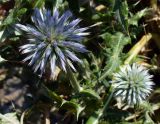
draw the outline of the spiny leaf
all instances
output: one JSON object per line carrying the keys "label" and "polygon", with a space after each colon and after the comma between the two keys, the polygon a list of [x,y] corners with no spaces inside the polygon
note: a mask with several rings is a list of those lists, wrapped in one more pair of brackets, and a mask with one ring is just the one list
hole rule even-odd
{"label": "spiny leaf", "polygon": [[100,96],[95,92],[92,90],[88,89],[86,90],[82,90],[80,93],[80,95],[87,97],[90,97],[94,99],[100,100]]}
{"label": "spiny leaf", "polygon": [[27,9],[25,8],[21,8],[21,10],[18,6],[18,8],[15,8],[11,10],[10,11],[9,15],[3,20],[5,21],[3,21],[1,26],[5,26],[10,25],[16,22],[18,18],[19,18],[24,14],[26,13]]}
{"label": "spiny leaf", "polygon": [[127,34],[129,34],[128,31],[128,15],[129,11],[127,1],[126,0],[122,2],[122,0],[116,0],[114,1],[113,2],[113,10],[115,13],[115,15],[121,25],[125,32],[127,32]]}
{"label": "spiny leaf", "polygon": [[34,7],[38,7],[39,8],[43,6],[45,1],[46,0],[36,0],[33,5]]}
{"label": "spiny leaf", "polygon": [[129,18],[128,22],[131,26],[132,25],[138,26],[138,23],[139,19],[140,19],[146,15],[147,15],[150,9],[146,8],[144,9],[139,11],[134,15],[131,16],[131,18]]}
{"label": "spiny leaf", "polygon": [[76,114],[77,120],[78,120],[79,115],[84,109],[84,107],[82,107],[77,103],[70,101],[67,101],[63,102],[63,103],[61,107],[62,108],[66,109]]}
{"label": "spiny leaf", "polygon": [[99,80],[101,81],[102,80],[108,75],[108,76],[113,74],[111,73],[113,72],[118,68],[121,63],[121,59],[120,55],[122,55],[122,51],[125,45],[128,45],[126,44],[130,43],[130,38],[125,36],[123,36],[125,35],[119,32],[117,32],[117,33],[113,35],[108,33],[102,34],[101,37],[105,40],[106,44],[110,47],[110,53],[109,51],[108,56],[109,54],[107,64],[105,68],[106,71],[102,75]]}
{"label": "spiny leaf", "polygon": [[0,29],[0,42],[2,42],[6,39],[8,38],[8,39],[13,36],[15,35],[15,30],[13,24],[26,13],[27,9],[25,8],[21,8],[20,5],[16,5],[18,6],[14,5],[16,6],[11,10],[10,11],[7,17],[1,22]]}

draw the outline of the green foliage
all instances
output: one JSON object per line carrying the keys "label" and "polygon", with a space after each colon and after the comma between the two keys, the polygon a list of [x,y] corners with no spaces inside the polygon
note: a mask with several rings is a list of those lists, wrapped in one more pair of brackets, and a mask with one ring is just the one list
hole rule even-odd
{"label": "green foliage", "polygon": [[76,118],[78,121],[79,115],[84,109],[84,107],[82,107],[78,104],[74,102],[70,101],[66,102],[64,102],[61,107],[61,108],[69,110],[71,112],[75,113],[76,114]]}
{"label": "green foliage", "polygon": [[95,112],[88,120],[86,123],[87,124],[98,124],[100,117],[100,116],[103,114],[99,112]]}
{"label": "green foliage", "polygon": [[135,14],[130,13],[131,15],[131,16],[128,21],[129,24],[132,25],[138,26],[138,22],[140,19],[148,14],[149,10],[150,9],[146,8],[144,9],[139,11]]}
{"label": "green foliage", "polygon": [[81,96],[85,97],[89,97],[90,99],[94,98],[92,99],[100,100],[100,97],[97,93],[90,89],[85,89],[87,90],[82,90],[80,93]]}
{"label": "green foliage", "polygon": [[119,32],[118,32],[115,34],[105,33],[100,36],[104,39],[106,46],[106,48],[104,49],[107,53],[106,52],[107,56],[106,67],[103,69],[108,70],[101,76],[104,76],[99,79],[102,80],[107,76],[111,76],[114,71],[122,64],[122,58],[123,60],[122,55],[123,57],[122,51],[125,45],[129,44],[130,42],[130,38]]}
{"label": "green foliage", "polygon": [[21,17],[22,19],[22,16],[26,13],[27,9],[22,7],[22,3],[18,1],[16,1],[15,4],[14,8],[12,8],[9,10],[9,14],[8,15],[5,19],[1,21],[0,30],[1,34],[0,32],[0,42],[3,42],[7,39],[15,37],[16,33],[16,31],[14,27],[14,25]]}
{"label": "green foliage", "polygon": [[46,0],[36,0],[38,1],[34,1],[33,6],[33,7],[37,7],[40,8],[44,5],[45,1]]}
{"label": "green foliage", "polygon": [[[142,104],[139,103],[133,106],[127,106],[123,104],[120,98],[113,97],[115,94],[112,84],[116,77],[122,86],[119,90],[120,96],[121,97],[126,93],[126,99],[131,96],[127,94],[131,88],[133,92],[144,97],[138,88],[134,89],[135,87],[129,84],[127,86],[122,84],[128,79],[129,83],[133,81],[131,77],[136,75],[132,70],[130,74],[124,70],[125,64],[132,64],[133,58],[135,63],[146,65],[146,68],[154,75],[159,76],[159,49],[155,41],[149,44],[150,39],[158,41],[159,37],[159,20],[157,19],[159,16],[159,9],[154,11],[146,6],[142,0],[137,2],[126,0],[42,0],[1,0],[0,11],[0,67],[0,78],[7,77],[2,81],[0,80],[0,92],[2,88],[9,91],[8,86],[9,88],[8,82],[15,82],[6,78],[11,78],[10,74],[14,73],[13,80],[16,76],[22,79],[22,83],[27,84],[27,88],[31,89],[31,93],[27,93],[27,102],[32,101],[29,103],[22,103],[27,104],[24,111],[16,106],[13,113],[0,114],[0,124],[20,124],[18,115],[22,115],[24,118],[24,123],[43,123],[49,121],[52,123],[69,123],[104,124],[148,124],[159,123],[159,114],[153,114],[157,111],[159,112],[160,107],[159,98],[160,94],[159,85],[155,85],[156,88],[149,98],[146,92],[147,101]],[[38,15],[39,22],[36,22],[39,26],[34,25],[31,17],[33,14],[35,8],[50,10],[57,8],[62,14],[69,9],[73,14],[70,20],[79,18],[81,21],[77,27],[82,27],[82,29],[74,31],[80,32],[85,26],[90,34],[82,42],[88,50],[88,52],[81,54],[77,51],[74,53],[81,58],[82,63],[70,62],[69,64],[75,67],[76,71],[70,68],[65,71],[62,70],[61,67],[55,66],[55,75],[50,75],[51,68],[48,64],[45,65],[47,69],[45,71],[41,76],[38,75],[39,69],[36,74],[31,70],[29,61],[24,62],[23,60],[29,54],[21,54],[20,46],[28,43],[28,37],[34,40],[29,33],[18,32],[16,24],[21,24],[26,26],[27,30],[31,29],[27,24],[33,26],[39,30],[39,33],[45,34],[44,37],[47,36],[49,31],[45,30],[47,24],[41,17],[43,14]],[[63,35],[66,37],[71,37],[75,39],[85,35],[81,33],[77,34],[81,36],[71,36],[69,35],[76,21],[70,24],[70,28],[65,30]],[[49,18],[55,23],[58,23],[57,30],[61,33],[63,26],[61,28],[61,23],[65,22],[65,26],[69,21],[64,21],[68,18],[62,16],[61,21],[56,22],[53,18]],[[74,45],[79,49],[83,49],[81,45],[80,45],[70,44],[71,50],[74,50]],[[15,68],[5,71],[5,65],[6,63]],[[60,43],[58,46],[62,52],[69,49],[65,46],[62,47]],[[151,78],[150,73],[145,76],[144,82]],[[146,84],[143,90],[147,92],[145,88],[153,89],[150,85]],[[125,78],[117,74],[120,69],[125,76]],[[1,107],[4,102],[0,100],[0,109],[6,113]],[[14,72],[18,69],[14,66],[20,66],[21,70],[19,68],[18,74]],[[62,60],[56,60],[56,64],[58,65],[60,61],[64,61],[62,56]],[[16,103],[13,99],[7,103],[13,102],[13,106]],[[137,59],[139,55],[144,57],[144,59]],[[32,52],[29,53],[32,57],[32,53],[38,48],[34,48]],[[58,40],[57,35],[55,35],[53,40]],[[136,79],[135,85],[144,78],[140,80]],[[159,78],[155,78],[155,82],[159,82]],[[36,42],[38,42],[40,37],[36,37]],[[71,59],[78,59],[72,55]],[[30,75],[35,78],[28,79]],[[41,56],[47,56],[47,52]],[[128,72],[132,69],[128,66]],[[148,28],[142,27],[146,24]],[[148,39],[144,36],[149,35]],[[152,35],[153,32],[158,34]],[[13,5],[9,4],[13,1]],[[146,75],[146,71],[144,68],[144,72]],[[125,92],[121,92],[123,88]],[[31,47],[25,50],[30,50]],[[35,59],[35,62],[40,60]],[[24,73],[27,69],[27,74]],[[45,40],[50,42],[47,38]],[[52,52],[56,51],[54,48]],[[59,52],[60,56],[63,55]],[[7,86],[3,86],[5,83]]]}
{"label": "green foliage", "polygon": [[118,1],[114,0],[113,3],[113,10],[115,13],[116,17],[118,20],[120,24],[127,34],[129,33],[128,30],[128,18],[129,10],[128,5],[126,0],[122,1],[123,0],[116,0]]}

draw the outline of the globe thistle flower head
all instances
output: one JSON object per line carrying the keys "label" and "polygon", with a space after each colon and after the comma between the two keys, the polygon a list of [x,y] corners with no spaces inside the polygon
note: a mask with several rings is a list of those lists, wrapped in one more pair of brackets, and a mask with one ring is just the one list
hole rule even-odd
{"label": "globe thistle flower head", "polygon": [[147,70],[142,66],[135,63],[131,65],[125,65],[122,67],[121,67],[119,72],[118,73],[114,73],[113,76],[114,78],[112,82],[114,84],[112,84],[115,91],[114,94],[115,97],[119,97],[122,101],[123,102],[128,104],[129,105],[139,104],[142,103],[151,92],[152,91],[152,87],[154,84],[151,79],[153,76],[148,73],[148,70]]}
{"label": "globe thistle flower head", "polygon": [[29,24],[25,25],[19,24],[15,24],[19,31],[20,30],[26,33],[29,41],[29,43],[24,45],[20,47],[20,51],[24,54],[25,54],[29,55],[22,61],[30,61],[28,65],[32,66],[35,72],[40,71],[41,76],[49,65],[51,73],[53,76],[55,73],[56,66],[60,68],[64,71],[66,72],[68,70],[65,68],[69,67],[76,71],[76,70],[72,63],[77,62],[82,63],[82,62],[76,55],[76,53],[82,53],[87,52],[85,46],[81,44],[81,41],[85,38],[83,37],[87,35],[90,33],[86,32],[85,31],[89,28],[79,28],[78,24],[82,20],[78,19],[71,20],[73,14],[69,11],[64,12],[61,16],[60,14],[56,8],[55,8],[53,12],[49,11],[51,10],[41,9],[35,9],[33,16],[31,17],[32,21],[34,24],[34,26]]}

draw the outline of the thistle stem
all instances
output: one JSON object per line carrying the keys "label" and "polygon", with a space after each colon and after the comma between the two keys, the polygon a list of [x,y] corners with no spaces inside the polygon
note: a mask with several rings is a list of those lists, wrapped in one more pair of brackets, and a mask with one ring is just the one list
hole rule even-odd
{"label": "thistle stem", "polygon": [[[104,106],[102,110],[103,110],[103,114],[104,112],[107,108],[113,96],[114,90],[112,91],[111,91],[109,96],[106,102],[105,102]],[[112,90],[112,88],[110,89]]]}
{"label": "thistle stem", "polygon": [[[109,97],[108,97],[107,101],[105,102],[104,107],[99,112],[96,113],[96,112],[87,121],[86,124],[93,124],[94,123],[94,124],[98,124],[99,119],[103,116],[103,114],[107,108],[113,96],[114,90],[112,89],[112,87],[110,88],[109,93],[110,93]],[[112,90],[113,90],[113,91]]]}
{"label": "thistle stem", "polygon": [[110,71],[110,69],[106,71],[99,77],[98,81],[101,81],[106,78],[107,74],[108,75]]}
{"label": "thistle stem", "polygon": [[79,84],[77,80],[73,74],[72,69],[71,71],[70,67],[67,68],[68,72],[68,74],[67,72],[69,79],[70,77],[70,82],[72,86],[72,88],[76,91],[74,92],[80,93],[78,92],[82,91],[82,88]]}

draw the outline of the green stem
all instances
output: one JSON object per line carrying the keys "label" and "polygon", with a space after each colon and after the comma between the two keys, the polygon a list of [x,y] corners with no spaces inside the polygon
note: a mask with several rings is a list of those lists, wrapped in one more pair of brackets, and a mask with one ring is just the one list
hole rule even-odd
{"label": "green stem", "polygon": [[82,91],[82,88],[79,84],[77,80],[73,74],[72,69],[71,71],[70,67],[67,68],[68,72],[68,74],[67,72],[69,79],[70,77],[70,82],[72,86],[72,88],[76,91],[74,92],[80,93],[78,92]]}
{"label": "green stem", "polygon": [[[111,69],[110,69],[106,71],[98,78],[100,79],[93,81],[94,84],[98,82],[96,81],[100,82],[106,78],[109,73],[110,73]],[[104,85],[107,87],[105,83]]]}
{"label": "green stem", "polygon": [[106,71],[105,71],[98,80],[99,81],[101,81],[106,78],[107,74],[108,75],[110,71],[110,69]]}
{"label": "green stem", "polygon": [[[114,90],[112,91],[111,92],[107,100],[104,105],[103,110],[102,108],[103,114],[104,112],[107,108],[113,96]],[[109,89],[112,90],[112,89],[113,88]]]}
{"label": "green stem", "polygon": [[[86,124],[98,124],[99,119],[103,116],[103,114],[107,108],[113,96],[114,91],[112,87],[111,87],[109,91],[110,94],[107,100],[104,105],[104,106],[99,112],[95,112],[87,121]],[[113,91],[112,92],[112,90],[113,90]]]}

